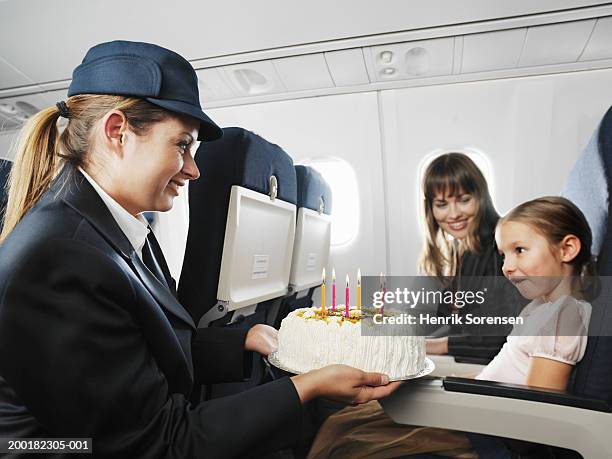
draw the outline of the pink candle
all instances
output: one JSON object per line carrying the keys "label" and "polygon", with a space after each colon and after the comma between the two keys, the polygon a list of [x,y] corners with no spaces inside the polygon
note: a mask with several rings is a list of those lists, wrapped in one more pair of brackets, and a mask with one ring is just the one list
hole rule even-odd
{"label": "pink candle", "polygon": [[349,315],[349,278],[347,273],[346,277],[346,281],[345,298],[345,315],[348,319]]}
{"label": "pink candle", "polygon": [[332,310],[335,311],[336,307],[336,288],[335,273],[335,269],[332,269]]}

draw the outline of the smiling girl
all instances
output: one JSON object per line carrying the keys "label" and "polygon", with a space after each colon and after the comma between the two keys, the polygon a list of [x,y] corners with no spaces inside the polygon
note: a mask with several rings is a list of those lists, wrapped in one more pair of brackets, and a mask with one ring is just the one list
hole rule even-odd
{"label": "smiling girl", "polygon": [[501,351],[489,365],[478,375],[478,379],[494,380],[557,389],[565,389],[572,367],[583,357],[587,341],[587,331],[592,306],[587,302],[594,294],[593,278],[595,270],[590,251],[591,245],[591,232],[582,212],[568,200],[560,197],[544,197],[527,202],[517,207],[500,220],[496,232],[497,247],[503,259],[503,272],[525,298],[532,300],[519,315],[525,319],[524,325],[515,327]]}

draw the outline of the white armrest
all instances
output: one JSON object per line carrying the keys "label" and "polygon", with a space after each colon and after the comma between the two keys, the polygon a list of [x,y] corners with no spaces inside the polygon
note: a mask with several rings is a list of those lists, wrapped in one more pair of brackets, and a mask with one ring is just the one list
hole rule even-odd
{"label": "white armrest", "polygon": [[479,433],[534,442],[576,450],[586,458],[603,458],[612,457],[612,414],[599,411],[525,400],[458,392],[451,392],[444,390],[441,380],[423,380],[406,383],[390,396],[380,402],[384,410],[396,423],[421,426],[427,426]]}
{"label": "white armrest", "polygon": [[432,377],[457,376],[475,375],[484,369],[485,365],[472,364],[466,363],[460,363],[456,362],[453,356],[445,355],[427,355],[435,364],[435,369],[431,374]]}

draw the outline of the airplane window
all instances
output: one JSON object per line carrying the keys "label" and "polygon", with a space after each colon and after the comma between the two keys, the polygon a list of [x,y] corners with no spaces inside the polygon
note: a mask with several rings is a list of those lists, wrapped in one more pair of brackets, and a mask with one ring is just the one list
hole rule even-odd
{"label": "airplane window", "polygon": [[359,225],[359,194],[355,172],[349,163],[340,159],[316,159],[314,160],[302,161],[302,164],[312,167],[319,172],[331,187],[333,204],[332,207],[331,246],[339,246],[348,244],[356,238]]}
{"label": "airplane window", "polygon": [[[450,149],[448,150],[437,150],[429,154],[423,159],[418,170],[418,180],[416,184],[417,188],[416,197],[417,195],[417,207],[420,217],[420,221],[424,221],[423,211],[421,202],[422,196],[421,183],[422,185],[423,175],[430,162],[442,154],[454,152],[462,153],[466,155],[476,164],[483,174],[488,184],[490,194],[494,204],[495,204],[495,188],[493,178],[493,174],[490,162],[485,154],[475,149]],[[421,232],[423,232],[423,228],[421,227]]]}

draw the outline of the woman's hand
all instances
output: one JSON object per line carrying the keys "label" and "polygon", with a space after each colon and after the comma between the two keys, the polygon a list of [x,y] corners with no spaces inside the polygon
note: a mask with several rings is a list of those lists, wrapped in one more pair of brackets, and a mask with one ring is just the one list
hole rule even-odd
{"label": "woman's hand", "polygon": [[444,355],[448,354],[448,337],[444,337],[440,338],[432,338],[426,340],[426,353],[430,355]]}
{"label": "woman's hand", "polygon": [[254,351],[266,356],[277,350],[278,346],[278,330],[270,326],[263,324],[257,324],[248,331],[245,342],[245,350],[250,351]]}
{"label": "woman's hand", "polygon": [[295,386],[301,401],[305,402],[316,397],[325,397],[353,404],[359,404],[386,397],[399,387],[400,382],[389,383],[388,377],[380,373],[370,373],[345,365],[332,365],[303,374],[291,378]]}

